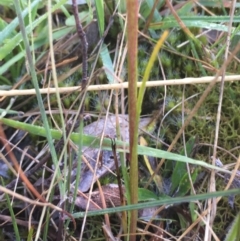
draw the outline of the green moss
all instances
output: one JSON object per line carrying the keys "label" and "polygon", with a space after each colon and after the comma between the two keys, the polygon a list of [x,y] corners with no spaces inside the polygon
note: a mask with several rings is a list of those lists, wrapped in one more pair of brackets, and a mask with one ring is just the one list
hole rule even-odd
{"label": "green moss", "polygon": [[171,46],[174,46],[179,39],[179,32],[173,30],[169,35],[167,39],[167,40]]}
{"label": "green moss", "polygon": [[193,74],[194,67],[195,67],[193,62],[189,61],[187,61],[184,66],[184,69],[186,76],[191,76],[192,72]]}
{"label": "green moss", "polygon": [[170,56],[167,52],[163,51],[161,51],[160,57],[162,65],[163,65],[163,67],[167,69],[167,68],[171,68],[172,61],[171,60]]}

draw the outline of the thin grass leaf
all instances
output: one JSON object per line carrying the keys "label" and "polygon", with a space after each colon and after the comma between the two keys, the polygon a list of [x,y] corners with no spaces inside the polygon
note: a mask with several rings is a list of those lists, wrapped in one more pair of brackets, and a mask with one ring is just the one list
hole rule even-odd
{"label": "thin grass leaf", "polygon": [[34,231],[34,227],[32,226],[28,232],[28,234],[27,241],[32,241],[33,239]]}
{"label": "thin grass leaf", "polygon": [[[173,194],[174,192],[179,186],[182,182],[182,180],[185,180],[187,172],[186,164],[185,164],[182,162],[177,162],[174,168],[171,178],[171,187],[170,194]],[[187,141],[186,146],[187,155],[188,157],[191,153],[193,149],[195,141],[195,137],[192,137]],[[182,155],[184,155],[184,149],[182,149],[180,153]],[[187,176],[187,180],[188,182],[188,178]]]}
{"label": "thin grass leaf", "polygon": [[[82,11],[84,12],[80,12],[78,15],[79,19],[81,23],[86,23],[86,25],[90,23],[93,19],[93,14],[91,12],[87,11]],[[76,25],[74,16],[72,15],[66,19],[65,24],[67,26],[74,26]]]}
{"label": "thin grass leaf", "polygon": [[233,222],[229,231],[228,231],[227,235],[225,239],[225,241],[239,241],[240,239],[240,213],[238,213]]}
{"label": "thin grass leaf", "polygon": [[191,15],[192,10],[194,6],[193,2],[189,1],[191,2],[186,2],[186,4],[184,4],[178,11],[177,9],[177,13],[180,17],[181,15],[181,20],[182,18],[182,16],[186,16]]}
{"label": "thin grass leaf", "polygon": [[[1,18],[0,19],[0,30],[1,30],[0,34],[4,32],[6,28],[7,29],[9,25],[9,24]],[[9,38],[13,37],[17,32],[16,32],[14,28],[11,32],[11,29],[10,29],[6,32],[6,36]]]}
{"label": "thin grass leaf", "polygon": [[[19,24],[26,51],[27,61],[28,59],[29,69],[31,74],[32,82],[36,91],[36,95],[43,123],[43,125],[46,130],[46,136],[47,138],[50,151],[55,169],[56,167],[57,178],[60,178],[61,175],[60,170],[58,164],[58,160],[55,148],[54,147],[53,141],[50,130],[42,98],[41,94],[40,94],[38,82],[34,64],[31,54],[29,43],[27,36],[26,30],[24,25],[22,16],[21,15],[21,10],[19,2],[15,0],[14,4],[19,21]],[[60,192],[63,196],[63,185],[62,181],[59,181],[58,183],[60,191]]]}
{"label": "thin grass leaf", "polygon": [[162,35],[161,37],[155,46],[153,51],[147,64],[144,74],[141,87],[140,87],[138,95],[137,106],[138,115],[140,115],[142,106],[143,99],[146,87],[146,84],[149,79],[150,74],[153,67],[153,65],[158,54],[160,49],[168,35],[168,33],[166,30]]}
{"label": "thin grass leaf", "polygon": [[143,188],[138,188],[138,198],[139,202],[144,201],[157,200],[159,199],[157,195],[153,192],[147,189]]}
{"label": "thin grass leaf", "polygon": [[4,109],[0,108],[0,116],[3,117],[8,114],[20,116],[22,113],[18,111],[12,110],[10,108]]}
{"label": "thin grass leaf", "polygon": [[[196,21],[212,23],[225,23],[230,21],[230,17],[228,16],[212,16],[194,15],[184,15],[182,16],[180,15],[182,21]],[[240,16],[234,16],[233,21],[235,23],[239,23],[240,21]],[[171,16],[172,17],[168,17],[162,22],[169,21],[174,21],[175,19],[175,18]]]}
{"label": "thin grass leaf", "polygon": [[[191,18],[190,16],[186,18],[189,20],[182,19],[182,16],[181,18],[183,23],[188,27],[196,27],[201,29],[203,28],[208,29],[221,31],[226,32],[228,32],[228,27],[222,24],[214,23],[217,22],[225,22],[223,21],[213,21],[209,19],[207,19],[207,22],[205,17],[205,21],[201,20],[200,19],[196,20],[196,16],[192,16]],[[163,29],[161,30],[177,27],[179,27],[179,25],[177,21],[172,17],[170,18],[171,17],[164,19],[164,21],[156,23],[151,23],[150,25],[150,29],[158,30],[159,29]],[[240,22],[240,17],[238,16],[234,18],[233,22],[238,23]],[[225,19],[226,23],[229,19],[229,17],[224,16],[223,15],[221,19]],[[232,27],[232,32],[234,32],[236,28]],[[236,35],[240,35],[240,32],[237,32]],[[209,18],[211,17],[206,17]]]}
{"label": "thin grass leaf", "polygon": [[[149,147],[138,146],[138,155],[146,155],[161,158],[173,160],[192,164],[219,171],[226,173],[231,174],[231,172],[225,169],[206,163],[206,162],[193,159],[177,154]],[[62,135],[58,130],[46,130],[45,128],[40,126],[36,126],[29,124],[5,118],[1,118],[0,121],[1,122],[6,125],[18,129],[20,129],[35,135],[46,137],[48,131],[52,138],[59,140]],[[86,146],[95,148],[99,148],[100,142],[100,138],[94,137],[95,136],[84,135],[80,137],[78,133],[72,133],[70,136],[71,140],[76,143],[79,143],[79,138],[82,138],[83,142],[83,146]],[[121,141],[116,141],[117,149],[118,152],[129,153],[129,144]],[[102,150],[112,150],[112,141],[108,138],[104,138],[102,145]]]}
{"label": "thin grass leaf", "polygon": [[196,211],[198,208],[197,204],[192,202],[190,202],[189,205],[189,209],[191,217],[191,220],[194,222],[198,217],[197,213],[196,212]]}
{"label": "thin grass leaf", "polygon": [[84,217],[84,215],[90,216],[94,216],[113,213],[119,213],[124,211],[137,210],[142,209],[148,207],[148,208],[153,207],[164,205],[168,205],[168,206],[182,203],[191,202],[209,199],[215,197],[220,197],[227,196],[235,194],[240,194],[240,189],[230,189],[232,190],[214,192],[203,194],[191,195],[189,196],[172,198],[172,197],[167,198],[167,197],[162,200],[152,201],[130,205],[117,207],[113,208],[109,208],[101,210],[95,211],[91,211],[86,214],[86,212],[82,212],[74,213],[72,216],[75,218],[79,218]]}
{"label": "thin grass leaf", "polygon": [[[188,173],[185,172],[179,183],[179,189],[178,187],[176,194],[175,192],[174,196],[183,196],[189,192],[191,188],[191,185],[189,179]],[[198,175],[198,168],[195,168],[193,172],[191,173],[191,177],[193,184],[196,180]]]}
{"label": "thin grass leaf", "polygon": [[105,25],[105,17],[104,8],[104,4],[103,0],[96,0],[94,1],[95,3],[96,8],[98,23],[100,36],[102,37],[104,33]]}
{"label": "thin grass leaf", "polygon": [[[163,181],[161,176],[157,174],[155,175],[154,175],[153,179],[157,188],[158,188],[159,192],[162,193],[163,191]],[[149,160],[148,156],[144,155],[143,157],[145,162],[145,166],[146,165],[150,175],[152,176],[154,174],[154,170],[153,170],[149,161]],[[148,146],[148,144],[146,140],[141,136],[140,136],[139,140],[139,144],[142,146]]]}
{"label": "thin grass leaf", "polygon": [[114,73],[114,69],[113,65],[107,45],[103,44],[100,51],[100,57],[102,61],[103,66],[105,71],[105,73],[110,84],[113,84],[114,82],[114,78],[112,74],[109,73]]}
{"label": "thin grass leaf", "polygon": [[[5,195],[7,201],[7,205],[12,219],[12,223],[15,235],[16,240],[19,241],[21,240],[18,227],[15,214],[14,213],[10,199],[8,194],[6,192]],[[1,176],[1,181],[3,186],[5,186],[5,184],[3,179]]]}
{"label": "thin grass leaf", "polygon": [[[209,7],[217,7],[222,6],[223,8],[225,3],[227,4],[231,4],[231,3],[227,1],[224,3],[224,1],[220,0],[210,0],[212,1],[206,0],[199,0],[199,3],[204,6]],[[235,3],[235,7],[238,8],[240,7],[240,3]]]}
{"label": "thin grass leaf", "polygon": [[[140,8],[140,12],[143,18],[147,19],[152,10],[152,9],[154,5],[155,0],[147,0],[143,2],[142,3]],[[153,22],[158,22],[162,20],[162,18],[157,9],[154,9],[153,18],[152,17]]]}
{"label": "thin grass leaf", "polygon": [[1,5],[7,7],[9,7],[13,5],[13,1],[11,0],[1,0]]}

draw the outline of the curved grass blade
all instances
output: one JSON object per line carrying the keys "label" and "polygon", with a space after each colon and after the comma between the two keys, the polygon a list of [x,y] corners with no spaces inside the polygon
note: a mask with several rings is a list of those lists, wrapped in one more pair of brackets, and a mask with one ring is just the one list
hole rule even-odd
{"label": "curved grass blade", "polygon": [[227,235],[225,239],[225,241],[239,241],[240,239],[240,213],[238,213],[238,214],[235,218]]}
{"label": "curved grass blade", "polygon": [[[219,171],[226,173],[231,174],[231,172],[218,166],[214,166],[203,161],[197,160],[180,155],[165,151],[159,150],[154,148],[142,146],[138,146],[138,155],[146,155],[155,157],[160,158],[168,159],[192,164]],[[6,125],[14,128],[23,130],[32,134],[45,137],[47,136],[47,130],[43,127],[25,123],[5,118],[1,118],[0,121],[1,122]],[[86,135],[81,136],[83,142],[83,146],[87,146],[95,148],[99,148],[100,143],[100,139],[94,136]],[[116,141],[117,149],[118,153],[119,152],[129,153],[129,144],[121,141]],[[112,150],[112,144],[110,138],[104,138],[102,145],[102,150]],[[58,140],[62,137],[60,131],[56,130],[50,129],[50,134],[53,138]],[[80,138],[78,133],[72,133],[70,136],[71,140],[76,143],[79,143],[79,138]]]}
{"label": "curved grass blade", "polygon": [[[150,73],[152,69],[154,63],[158,53],[160,49],[168,35],[168,31],[165,31],[162,35],[161,37],[155,46],[153,51],[151,55],[145,70],[142,82],[142,84],[139,90],[137,104],[137,109],[138,115],[140,115],[142,106],[143,99],[146,87],[146,84],[149,79]],[[139,116],[138,117],[139,119]]]}
{"label": "curved grass blade", "polygon": [[110,54],[108,50],[107,45],[103,44],[101,48],[100,55],[105,72],[106,75],[108,79],[108,82],[111,84],[115,83],[114,82],[113,74],[109,74],[111,73],[114,73],[114,69],[113,64],[111,59]]}
{"label": "curved grass blade", "polygon": [[166,197],[162,200],[152,201],[130,205],[117,207],[113,208],[109,208],[101,210],[95,211],[91,211],[86,214],[86,212],[79,212],[72,215],[75,218],[80,218],[84,216],[84,215],[91,216],[102,215],[108,213],[108,214],[113,213],[119,213],[125,211],[136,210],[142,209],[148,207],[148,208],[153,207],[164,205],[168,205],[168,206],[182,203],[191,202],[209,199],[214,197],[218,197],[227,196],[235,194],[240,194],[240,189],[230,189],[232,190],[214,192],[203,194],[194,195],[182,197],[178,197],[174,198],[170,197],[168,198]]}
{"label": "curved grass blade", "polygon": [[103,36],[104,32],[105,24],[105,20],[104,5],[103,0],[95,0],[96,12],[97,12],[98,24],[99,28],[100,36]]}

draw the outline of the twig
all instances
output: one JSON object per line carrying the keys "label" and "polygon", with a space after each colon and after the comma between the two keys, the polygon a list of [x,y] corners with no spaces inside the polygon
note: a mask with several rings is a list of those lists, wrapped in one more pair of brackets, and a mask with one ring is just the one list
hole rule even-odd
{"label": "twig", "polygon": [[[149,81],[146,83],[146,87],[168,86],[179,85],[186,85],[193,84],[191,85],[200,84],[207,84],[211,82],[215,77],[216,76],[204,76],[206,77],[202,77],[196,78],[190,77],[181,79],[159,80]],[[120,79],[112,73],[109,74],[112,74],[118,81],[119,79],[119,83],[113,84],[91,85],[87,86],[86,90],[89,91],[111,90],[126,89],[128,88],[128,82],[126,82],[120,83],[123,81]],[[32,95],[36,95],[36,93],[35,89],[18,90],[16,89],[14,90],[10,90],[8,91],[4,90],[0,90],[0,97],[15,96]],[[74,86],[72,87],[62,87],[58,89],[60,94],[61,93],[69,93],[75,91],[80,91],[83,89],[82,88],[78,86]],[[235,82],[240,80],[240,75],[228,75],[230,76],[225,76],[225,81],[230,82]],[[38,90],[41,92],[39,93],[44,94],[49,94],[56,93],[56,88],[43,88]],[[142,84],[142,82],[138,82],[136,87],[140,88]],[[221,81],[221,77],[216,78],[216,83]],[[1,98],[0,101],[2,100]]]}
{"label": "twig", "polygon": [[88,45],[86,35],[83,29],[82,25],[79,19],[78,12],[78,6],[76,0],[72,0],[72,4],[74,17],[75,18],[76,26],[77,33],[81,41],[82,45],[81,48],[82,46],[82,89],[85,89],[87,85],[87,73],[88,69],[87,60],[87,55]]}
{"label": "twig", "polygon": [[16,157],[15,156],[11,150],[9,144],[7,143],[5,134],[3,130],[2,125],[0,125],[0,134],[2,143],[4,144],[12,162],[16,171],[19,172],[19,175],[22,180],[35,197],[42,201],[42,202],[46,202],[45,198],[36,190],[27,178],[17,161]]}
{"label": "twig", "polygon": [[[221,117],[221,113],[223,97],[224,86],[226,70],[226,65],[223,66],[222,75],[221,85],[220,88],[219,101],[216,120],[216,126],[214,142],[213,157],[212,164],[215,165],[216,158],[217,152],[217,148],[219,133],[220,123]],[[225,55],[224,58],[225,62],[227,61],[230,44],[230,39],[232,28],[233,19],[235,8],[236,0],[232,1],[232,5],[229,24],[228,33],[226,43]],[[217,205],[217,200],[218,199],[214,198],[208,201],[209,205],[211,208],[209,214],[209,222],[209,226],[212,227],[216,215]],[[210,179],[209,192],[213,192],[216,191],[215,172],[216,171],[212,170],[211,173]],[[209,238],[206,237],[205,240],[211,240],[211,235],[212,235],[211,231],[206,229],[205,232],[205,236],[209,235]],[[207,233],[208,230],[208,235]]]}
{"label": "twig", "polygon": [[[73,12],[76,24],[76,30],[81,42],[82,52],[82,80],[81,84],[82,96],[82,103],[78,110],[79,112],[79,123],[80,121],[79,134],[83,134],[83,128],[84,116],[83,118],[84,110],[84,99],[86,92],[86,88],[88,84],[87,73],[88,69],[87,62],[87,55],[88,45],[85,32],[84,33],[83,28],[78,15],[78,6],[76,0],[72,0],[72,4]],[[79,148],[78,149],[78,155],[77,157],[78,161],[77,170],[76,183],[78,183],[80,178],[81,161],[82,143],[82,138],[80,138],[80,140],[78,144]],[[83,222],[79,239],[80,241],[82,238],[83,232],[85,225],[86,221],[86,217],[85,215]],[[73,204],[75,201],[78,188],[76,184],[74,191],[73,200]],[[71,211],[73,210],[73,206],[72,204],[70,209]],[[77,115],[75,119],[76,121],[78,116]]]}

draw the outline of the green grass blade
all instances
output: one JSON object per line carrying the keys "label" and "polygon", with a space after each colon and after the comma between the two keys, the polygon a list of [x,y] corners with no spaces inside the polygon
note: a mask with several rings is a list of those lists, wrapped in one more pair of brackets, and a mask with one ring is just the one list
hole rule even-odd
{"label": "green grass blade", "polygon": [[146,87],[146,84],[149,79],[149,78],[153,65],[158,54],[160,49],[168,35],[168,31],[164,32],[162,36],[159,40],[155,46],[153,51],[151,55],[145,70],[142,82],[142,84],[139,90],[138,98],[137,103],[137,107],[138,115],[140,116],[142,105],[144,95]]}
{"label": "green grass blade", "polygon": [[[215,21],[214,21],[208,17],[201,19],[196,20],[196,16],[191,17],[187,17],[187,21],[184,17],[181,16],[182,23],[183,22],[186,26],[187,27],[196,27],[201,29],[203,28],[221,31],[226,32],[228,32],[228,27],[222,24],[214,23],[216,22],[223,21],[224,23],[224,19],[227,23],[229,21],[229,17],[225,16],[221,16],[220,20],[215,19]],[[159,29],[167,29],[177,27],[179,27],[179,25],[177,21],[173,18],[172,17],[170,18],[171,17],[167,18],[163,21],[162,22],[154,23],[150,24],[150,29],[158,30]],[[236,16],[233,20],[233,22],[238,23],[240,22],[240,17],[238,16]],[[235,31],[236,28],[232,27],[232,32]],[[239,32],[235,34],[240,36],[240,32]]]}
{"label": "green grass blade", "polygon": [[[6,192],[5,195],[7,201],[7,205],[12,219],[12,223],[15,235],[16,240],[19,241],[21,240],[18,227],[16,219],[12,206],[9,196]],[[5,185],[3,178],[1,178],[2,184],[4,187]]]}
{"label": "green grass blade", "polygon": [[[231,174],[231,172],[225,169],[219,168],[221,167],[214,166],[203,161],[196,160],[188,157],[157,149],[149,147],[142,146],[138,146],[138,155],[144,155],[167,159],[188,163],[207,168],[220,171]],[[41,136],[46,137],[48,131],[44,127],[36,126],[29,124],[9,119],[3,118],[0,121],[4,124],[10,126],[14,128],[23,130],[32,134]],[[83,146],[90,146],[94,148],[99,148],[100,142],[100,138],[95,137],[87,135],[81,136],[83,142]],[[121,141],[116,141],[117,149],[118,152],[124,152],[124,153],[128,152],[129,144]],[[102,145],[102,150],[112,150],[112,141],[108,138],[104,138]],[[49,129],[49,132],[53,139],[59,140],[62,136],[60,132],[56,130]],[[79,137],[80,139],[79,133],[72,133],[70,136],[71,140],[76,143],[79,143]],[[127,149],[123,149],[124,146]]]}
{"label": "green grass blade", "polygon": [[113,74],[110,73],[114,73],[114,69],[113,64],[111,59],[110,54],[108,50],[107,45],[103,44],[100,51],[100,57],[102,61],[103,67],[105,71],[106,77],[107,75],[108,81],[111,85],[112,84],[114,83],[114,79]]}
{"label": "green grass blade", "polygon": [[[171,178],[171,187],[170,194],[174,194],[173,193],[179,186],[179,185],[185,174],[187,174],[187,170],[186,165],[182,162],[177,162],[174,168]],[[194,147],[195,141],[195,137],[192,137],[187,141],[186,146],[187,155],[188,157],[191,153]],[[179,153],[182,155],[184,155],[184,149]]]}
{"label": "green grass blade", "polygon": [[239,241],[240,239],[240,213],[238,213],[233,222],[229,231],[228,232],[227,237],[226,235],[225,241]]}
{"label": "green grass blade", "polygon": [[[37,76],[35,69],[35,68],[31,54],[29,43],[26,31],[21,13],[20,5],[18,0],[15,0],[14,3],[19,21],[19,24],[26,51],[27,58],[32,79],[32,82],[34,86],[36,93],[38,104],[40,110],[44,128],[46,129],[46,136],[48,141],[49,147],[53,162],[54,165],[57,169],[57,176],[59,179],[61,175],[58,166],[58,161],[55,148],[54,149],[53,139],[50,130],[43,102],[42,97],[40,93],[39,88]],[[61,191],[63,190],[62,186],[62,182],[58,182],[60,190]]]}
{"label": "green grass blade", "polygon": [[[146,208],[147,207],[149,208],[164,205],[171,205],[189,202],[191,202],[209,199],[215,197],[220,197],[232,195],[236,194],[240,194],[240,189],[230,189],[232,190],[213,192],[204,194],[192,195],[183,197],[179,197],[171,198],[173,197],[166,198],[165,196],[163,200],[152,201],[140,203],[133,205],[122,206],[113,208],[109,208],[101,210],[95,211],[88,211],[87,216],[103,215],[104,214],[109,213],[107,214],[114,213],[119,213],[124,211],[128,211],[132,210],[137,209],[137,210]],[[74,218],[80,218],[87,214],[84,212],[79,212],[74,214],[73,215]]]}
{"label": "green grass blade", "polygon": [[102,37],[104,33],[105,25],[105,17],[104,8],[104,4],[103,0],[95,0],[96,11],[97,13],[98,23],[100,35]]}

